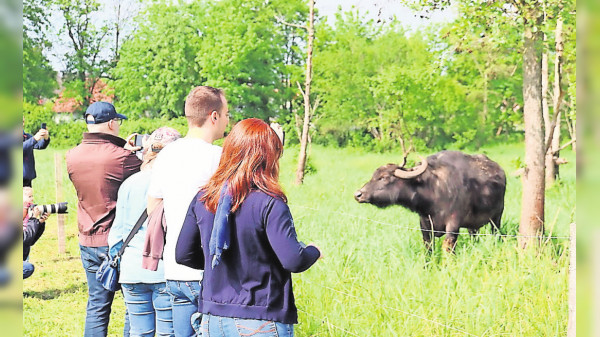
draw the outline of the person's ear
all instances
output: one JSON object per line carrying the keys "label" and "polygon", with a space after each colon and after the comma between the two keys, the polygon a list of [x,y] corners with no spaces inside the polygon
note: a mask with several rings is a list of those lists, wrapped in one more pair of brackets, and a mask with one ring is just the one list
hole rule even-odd
{"label": "person's ear", "polygon": [[218,113],[219,112],[213,111],[211,114],[213,121],[217,121],[217,117]]}

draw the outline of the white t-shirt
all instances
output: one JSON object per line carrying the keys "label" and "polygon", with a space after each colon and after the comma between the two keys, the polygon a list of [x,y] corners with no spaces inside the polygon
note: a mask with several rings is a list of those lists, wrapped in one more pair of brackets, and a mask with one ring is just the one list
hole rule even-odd
{"label": "white t-shirt", "polygon": [[208,143],[198,138],[182,138],[165,147],[158,155],[153,165],[152,174],[148,195],[155,198],[162,198],[164,202],[164,209],[167,228],[166,241],[163,253],[164,273],[167,280],[193,281],[202,280],[202,271],[190,268],[176,263],[175,258],[175,248],[187,211],[192,200],[202,186],[206,184],[217,168],[221,157],[222,148]]}

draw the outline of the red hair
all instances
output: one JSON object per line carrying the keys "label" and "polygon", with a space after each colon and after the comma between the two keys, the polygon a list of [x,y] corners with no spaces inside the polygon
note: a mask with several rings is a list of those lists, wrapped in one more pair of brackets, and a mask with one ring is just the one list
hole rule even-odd
{"label": "red hair", "polygon": [[232,197],[232,205],[231,212],[235,212],[245,199],[252,189],[257,189],[271,196],[279,198],[287,203],[287,199],[278,181],[279,173],[279,160],[283,151],[283,144],[273,129],[266,123],[260,119],[250,118],[241,121],[234,126],[224,142],[222,154],[218,168],[207,184],[203,188],[204,193],[200,200],[210,212],[216,213],[218,203],[222,186],[227,182],[228,190]]}

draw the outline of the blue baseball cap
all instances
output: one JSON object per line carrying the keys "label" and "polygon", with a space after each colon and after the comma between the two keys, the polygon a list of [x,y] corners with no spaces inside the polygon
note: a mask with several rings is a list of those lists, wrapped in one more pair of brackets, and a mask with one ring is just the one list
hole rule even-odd
{"label": "blue baseball cap", "polygon": [[[104,123],[116,118],[123,119],[127,119],[127,117],[123,115],[116,112],[115,107],[111,103],[105,102],[95,102],[88,107],[85,113],[84,117],[87,124],[99,124]],[[95,117],[93,121],[87,119],[88,115]]]}

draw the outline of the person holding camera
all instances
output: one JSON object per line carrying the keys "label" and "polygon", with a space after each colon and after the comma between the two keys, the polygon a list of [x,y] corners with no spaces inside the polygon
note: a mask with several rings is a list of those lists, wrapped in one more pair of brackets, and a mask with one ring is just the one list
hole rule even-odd
{"label": "person holding camera", "polygon": [[[163,262],[159,262],[156,272],[142,268],[142,257],[144,242],[148,225],[148,218],[144,223],[134,235],[120,258],[120,270],[119,279],[130,320],[130,336],[151,336],[155,334],[159,336],[174,336],[173,325],[172,307],[170,296],[166,291],[166,285]],[[140,172],[134,174],[125,180],[119,189],[116,210],[116,215],[108,237],[109,249],[111,257],[116,256],[137,222],[141,214],[146,211],[148,192],[154,159],[164,147],[181,137],[178,131],[169,127],[161,127],[152,133],[144,143],[143,150],[143,162]]]}
{"label": "person holding camera", "polygon": [[202,337],[225,337],[258,335],[288,337],[293,337],[293,324],[297,323],[297,310],[292,288],[292,273],[303,272],[312,266],[321,256],[321,250],[314,245],[306,245],[298,241],[291,213],[287,204],[287,199],[279,183],[279,162],[283,149],[282,141],[271,127],[260,119],[251,118],[242,121],[235,125],[223,144],[223,152],[217,171],[191,201],[176,245],[176,261],[189,267],[203,269],[202,292],[198,307],[202,315]]}
{"label": "person holding camera", "polygon": [[[79,231],[79,240],[82,264],[86,274],[88,287],[88,298],[84,336],[106,336],[114,293],[105,289],[100,282],[96,280],[96,273],[108,251],[108,236],[115,217],[115,212],[118,190],[124,180],[140,170],[141,162],[134,153],[138,149],[129,143],[130,135],[126,140],[119,137],[120,124],[128,117],[117,113],[113,105],[107,102],[95,102],[88,107],[85,114],[88,132],[84,133],[82,143],[66,153],[67,170],[78,196],[78,204],[77,219]],[[124,333],[128,335],[128,320],[126,315]]]}
{"label": "person holding camera", "polygon": [[[23,186],[30,187],[32,186],[32,182],[36,177],[34,153],[34,148],[39,150],[47,148],[50,142],[50,138],[44,122],[41,129],[34,135],[27,133],[23,130]],[[23,116],[23,127],[25,120]]]}
{"label": "person holding camera", "polygon": [[26,279],[32,275],[35,269],[33,264],[28,261],[27,260],[30,253],[31,246],[35,244],[45,231],[45,222],[49,216],[50,213],[44,212],[42,206],[36,205],[37,206],[28,207],[28,217],[25,222],[23,230],[23,279]]}

